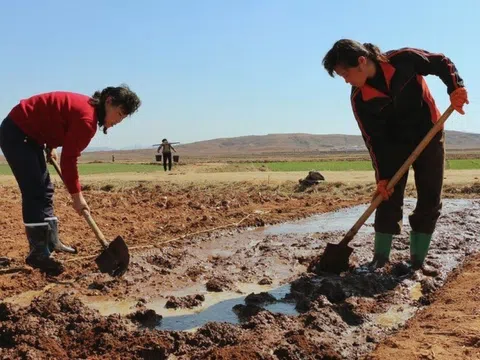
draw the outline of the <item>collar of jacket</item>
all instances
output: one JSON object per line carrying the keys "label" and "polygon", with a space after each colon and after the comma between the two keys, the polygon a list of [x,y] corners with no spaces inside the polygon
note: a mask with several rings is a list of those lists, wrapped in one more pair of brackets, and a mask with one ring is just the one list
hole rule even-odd
{"label": "collar of jacket", "polygon": [[[385,94],[377,89],[373,87],[368,84],[366,84],[360,88],[362,96],[363,101],[368,101],[374,98],[383,97],[389,98],[389,95]],[[386,82],[388,90],[390,90],[390,86],[391,80],[396,70],[394,66],[389,63],[385,62],[380,62],[380,66],[382,69]]]}

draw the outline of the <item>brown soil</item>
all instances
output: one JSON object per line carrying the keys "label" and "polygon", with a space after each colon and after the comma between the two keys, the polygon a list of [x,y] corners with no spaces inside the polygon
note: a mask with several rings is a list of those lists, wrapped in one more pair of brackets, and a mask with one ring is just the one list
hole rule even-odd
{"label": "brown soil", "polygon": [[463,359],[480,359],[480,257],[478,255],[468,260],[465,265],[454,272],[445,286],[433,299],[432,304],[407,323],[406,328],[390,338],[379,346],[367,359],[376,360],[392,358],[405,359],[434,359],[438,360]]}
{"label": "brown soil", "polygon": [[[107,239],[111,241],[118,235],[122,236],[133,253],[167,245],[181,244],[185,237],[191,238],[196,235],[205,234],[213,230],[234,229],[241,227],[258,226],[304,217],[311,214],[329,211],[363,202],[368,199],[365,186],[355,187],[327,184],[311,192],[295,192],[295,183],[288,186],[270,186],[241,183],[221,185],[159,186],[150,187],[141,185],[131,188],[108,191],[93,188],[84,190],[84,195],[92,211],[92,215]],[[70,281],[97,269],[92,257],[100,253],[100,246],[84,219],[76,214],[70,206],[70,198],[61,186],[57,186],[55,197],[56,216],[60,219],[60,236],[62,241],[77,247],[79,254],[75,257],[58,253],[57,258],[67,259],[67,271],[58,277],[55,281]],[[0,222],[2,230],[2,241],[0,245],[0,255],[11,259],[10,267],[23,267],[28,247],[24,233],[19,192],[15,187],[1,187],[0,192],[1,206],[4,214]],[[52,280],[37,271],[28,271],[0,277],[0,299],[28,290],[39,290]],[[167,269],[176,263],[183,250],[176,248],[166,258],[150,260],[157,265]],[[103,284],[103,291],[108,291],[108,284]],[[190,269],[190,275],[194,277],[194,269]]]}
{"label": "brown soil", "polygon": [[[474,261],[442,288],[450,271],[480,249],[480,241],[476,235],[480,230],[480,204],[446,206],[428,262],[438,271],[435,278],[411,271],[405,261],[408,257],[408,236],[405,229],[395,242],[392,263],[383,269],[372,270],[366,266],[371,255],[372,239],[370,232],[359,233],[353,243],[352,270],[340,275],[306,273],[308,263],[325,248],[326,242],[341,238],[344,232],[272,233],[242,229],[287,221],[367,202],[371,198],[372,185],[348,185],[326,183],[298,192],[295,183],[279,185],[256,185],[249,183],[238,184],[141,186],[131,188],[85,189],[85,195],[92,209],[92,215],[109,240],[120,234],[126,239],[132,255],[129,271],[122,278],[112,278],[97,271],[92,255],[99,254],[99,245],[82,218],[74,214],[64,189],[57,189],[55,203],[63,241],[76,246],[81,253],[76,256],[58,254],[66,263],[67,271],[56,278],[24,266],[27,245],[22,226],[19,193],[14,187],[0,187],[0,201],[5,213],[0,223],[3,230],[0,257],[7,257],[0,264],[0,298],[12,297],[0,303],[0,358],[65,359],[75,358],[104,359],[165,359],[172,354],[178,359],[357,359],[375,350],[375,358],[386,358],[403,349],[411,356],[422,349],[419,344],[429,336],[445,336],[445,341],[435,342],[434,357],[443,352],[474,358],[478,351],[478,313],[474,306],[480,287],[476,278],[480,271],[480,259]],[[151,308],[155,301],[164,299],[167,308],[178,309],[204,306],[207,297],[225,293],[246,296],[242,303],[229,306],[228,300],[210,307],[213,314],[231,310],[238,316],[238,323],[206,322],[194,332],[164,329],[171,317],[163,316]],[[134,304],[125,311],[104,316],[87,304],[98,299],[116,302],[130,301]],[[274,287],[292,285],[283,298],[275,298],[262,291],[255,293],[242,291],[242,284],[259,284]],[[475,184],[459,188],[446,188],[446,197],[477,198],[480,187]],[[395,318],[425,307],[407,329],[395,335],[402,325]],[[287,314],[267,309],[291,304],[297,313]],[[190,293],[174,294],[178,289],[191,289]],[[452,327],[445,334],[433,335],[445,330],[447,325]],[[187,322],[195,315],[183,315]],[[36,289],[34,295],[23,292]],[[390,325],[393,310],[395,321]]]}

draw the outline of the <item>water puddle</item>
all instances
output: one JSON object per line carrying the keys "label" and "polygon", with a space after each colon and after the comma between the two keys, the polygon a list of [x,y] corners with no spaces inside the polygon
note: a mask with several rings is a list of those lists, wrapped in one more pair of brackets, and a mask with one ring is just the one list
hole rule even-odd
{"label": "water puddle", "polygon": [[[236,305],[245,305],[245,297],[252,293],[266,292],[273,296],[278,301],[261,307],[271,312],[289,315],[298,315],[294,303],[281,301],[290,291],[290,285],[276,287],[253,284],[241,284],[236,284],[240,292],[227,291],[221,292],[208,292],[204,285],[200,285],[175,291],[167,292],[164,297],[150,300],[145,304],[146,309],[151,309],[163,317],[157,328],[161,330],[192,331],[209,322],[224,322],[237,324],[241,321],[232,308]],[[126,315],[135,311],[137,302],[132,300],[116,301],[106,296],[81,297],[82,302],[88,306],[99,311],[104,316],[115,314]],[[201,306],[190,309],[166,309],[165,305],[169,296],[181,297],[196,294],[204,294],[205,300]]]}
{"label": "water puddle", "polygon": [[48,290],[56,286],[56,284],[51,283],[53,284],[49,284],[42,289],[40,290],[33,290],[24,292],[7,298],[3,299],[4,302],[23,307],[29,306],[34,299],[42,295]]}
{"label": "water puddle", "polygon": [[[288,222],[256,230],[267,234],[277,235],[294,234],[308,234],[318,232],[348,231],[368,207],[367,203],[349,208],[323,214],[315,215],[308,218],[296,221]],[[472,201],[465,199],[444,199],[443,204],[442,215],[462,210],[473,205]],[[408,225],[408,216],[410,211],[415,207],[416,199],[410,198],[404,199],[404,210],[403,223]],[[373,226],[374,212],[358,232],[365,233],[373,232]]]}
{"label": "water puddle", "polygon": [[391,329],[396,327],[401,326],[409,319],[414,315],[418,308],[412,306],[404,305],[394,305],[385,313],[381,314],[376,317],[373,322],[382,327]]}
{"label": "water puddle", "polygon": [[[161,330],[187,330],[197,328],[211,321],[220,322],[226,322],[236,324],[240,322],[238,315],[234,312],[233,307],[236,305],[245,305],[245,296],[252,292],[257,293],[267,290],[264,288],[253,289],[252,284],[249,284],[250,291],[244,295],[241,296],[237,293],[228,292],[211,294],[213,293],[204,294],[206,301],[201,308],[193,310],[167,311],[159,306],[161,303],[155,303],[147,304],[147,307],[154,309],[156,312],[163,315],[161,323],[157,328]],[[295,308],[295,304],[279,301],[275,303],[262,306],[263,308],[272,312],[290,315],[297,315]],[[290,285],[277,288],[266,291],[280,301],[290,290]]]}
{"label": "water puddle", "polygon": [[410,288],[409,295],[412,300],[416,301],[420,299],[423,296],[421,283],[417,282]]}
{"label": "water puddle", "polygon": [[104,316],[108,316],[114,314],[126,315],[134,311],[137,301],[131,300],[112,300],[112,298],[108,296],[85,296],[80,298],[84,304],[91,308],[96,310]]}

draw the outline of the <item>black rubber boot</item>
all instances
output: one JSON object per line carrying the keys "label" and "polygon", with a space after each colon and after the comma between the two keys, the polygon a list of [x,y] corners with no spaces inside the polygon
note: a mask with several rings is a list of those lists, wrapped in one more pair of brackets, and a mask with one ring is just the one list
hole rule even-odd
{"label": "black rubber boot", "polygon": [[30,266],[41,270],[50,275],[60,275],[64,270],[63,264],[51,256],[51,253],[48,247],[50,232],[50,228],[48,223],[40,223],[38,224],[25,224],[26,233],[30,246],[30,252],[26,259],[26,263]]}
{"label": "black rubber boot", "polygon": [[64,244],[60,241],[58,233],[58,217],[51,217],[44,220],[49,224],[50,228],[48,247],[49,251],[52,253],[55,251],[75,254],[77,251],[76,249],[70,246]]}

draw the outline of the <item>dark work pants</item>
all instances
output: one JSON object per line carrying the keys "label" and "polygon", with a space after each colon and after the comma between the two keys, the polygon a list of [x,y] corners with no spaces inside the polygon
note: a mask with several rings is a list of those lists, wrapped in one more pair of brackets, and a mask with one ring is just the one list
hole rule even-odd
{"label": "dark work pants", "polygon": [[[417,195],[417,200],[416,207],[413,212],[409,217],[409,222],[413,231],[423,233],[432,234],[434,230],[442,208],[442,204],[441,200],[444,172],[444,162],[445,156],[444,139],[444,132],[440,131],[431,141],[412,165],[414,172]],[[388,201],[384,201],[376,210],[374,227],[377,232],[392,234],[400,234],[402,227],[403,209],[404,193],[408,177],[408,171],[397,184],[394,189],[394,192]],[[405,160],[409,155],[408,153]]]}
{"label": "dark work pants", "polygon": [[44,222],[45,218],[53,217],[53,200],[54,188],[52,184],[46,163],[43,147],[34,141],[30,139],[7,117],[2,123],[0,127],[0,146],[5,157],[15,177],[20,189],[22,196],[22,205],[23,221],[28,224]]}
{"label": "dark work pants", "polygon": [[167,159],[168,161],[168,169],[171,170],[172,166],[172,156],[171,152],[167,152],[169,153],[163,153],[163,165],[165,172],[167,169]]}

